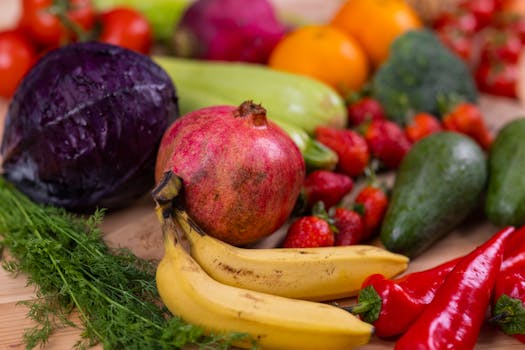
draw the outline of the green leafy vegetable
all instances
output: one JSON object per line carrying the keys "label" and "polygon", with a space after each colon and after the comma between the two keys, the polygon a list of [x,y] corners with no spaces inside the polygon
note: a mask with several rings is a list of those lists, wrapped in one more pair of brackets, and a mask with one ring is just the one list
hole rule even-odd
{"label": "green leafy vegetable", "polygon": [[[4,260],[3,267],[11,272],[28,274],[28,283],[36,287],[36,299],[24,302],[29,308],[28,316],[38,323],[36,327],[26,331],[24,338],[28,349],[44,344],[55,329],[62,326],[78,327],[82,328],[82,337],[75,346],[81,350],[100,342],[106,349],[178,349],[188,344],[195,344],[201,349],[227,349],[233,341],[240,338],[243,334],[204,335],[202,328],[188,324],[176,317],[169,317],[166,310],[160,305],[154,278],[155,265],[151,262],[140,259],[127,250],[123,249],[112,251],[104,244],[99,227],[104,215],[104,210],[97,210],[88,220],[59,208],[39,205],[28,199],[0,176],[0,234],[3,238],[0,246],[8,249],[12,259]],[[72,323],[69,317],[74,310],[81,320],[79,325]]]}

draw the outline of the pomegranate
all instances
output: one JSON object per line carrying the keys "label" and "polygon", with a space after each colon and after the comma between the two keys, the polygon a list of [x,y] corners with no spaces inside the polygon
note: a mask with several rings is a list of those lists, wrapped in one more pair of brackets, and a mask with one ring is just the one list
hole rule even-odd
{"label": "pomegranate", "polygon": [[261,106],[247,100],[239,106],[212,106],[193,111],[180,118],[167,129],[161,142],[156,165],[156,180],[158,185],[165,176],[175,176],[181,179],[183,191],[174,194],[193,220],[207,233],[217,238],[234,245],[242,245],[254,242],[273,233],[286,221],[293,209],[305,176],[305,165],[301,153],[291,138],[275,124],[266,118],[266,110]]}

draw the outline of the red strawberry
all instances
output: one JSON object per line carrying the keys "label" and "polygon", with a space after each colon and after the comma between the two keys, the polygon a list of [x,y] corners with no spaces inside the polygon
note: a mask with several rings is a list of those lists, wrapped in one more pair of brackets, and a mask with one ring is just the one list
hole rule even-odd
{"label": "red strawberry", "polygon": [[336,167],[336,170],[352,177],[358,176],[362,174],[368,163],[370,155],[367,144],[363,137],[353,130],[347,129],[339,129],[331,127],[320,126],[315,129],[315,138],[320,142],[337,153],[339,160]]}
{"label": "red strawberry", "polygon": [[440,122],[437,118],[432,115],[428,113],[423,112],[415,115],[405,127],[405,133],[408,139],[413,143],[433,133],[441,131],[442,127]]}
{"label": "red strawberry", "polygon": [[362,188],[355,199],[356,207],[360,207],[359,211],[362,211],[362,216],[364,224],[363,241],[371,238],[380,226],[389,202],[388,197],[384,190],[378,186],[374,185],[368,185]]}
{"label": "red strawberry", "polygon": [[477,106],[471,103],[464,102],[459,104],[450,112],[445,114],[443,118],[443,124],[445,129],[462,133],[471,137],[483,148],[487,150],[490,146],[492,144],[493,138],[488,129],[481,113],[481,112]]}
{"label": "red strawberry", "polygon": [[412,145],[405,134],[404,130],[396,123],[388,120],[374,120],[364,126],[364,137],[370,149],[371,155],[381,161],[387,168],[394,169],[398,167],[401,161],[409,150]]}
{"label": "red strawberry", "polygon": [[347,108],[349,125],[352,126],[357,126],[364,122],[368,120],[385,119],[385,115],[384,110],[382,106],[379,101],[373,98],[369,97],[365,97],[349,104]]}
{"label": "red strawberry", "polygon": [[347,175],[327,170],[315,170],[306,176],[303,186],[306,197],[308,207],[311,208],[316,202],[321,201],[323,202],[325,207],[329,208],[340,202],[344,196],[350,192],[353,187],[353,180]]}
{"label": "red strawberry", "polygon": [[311,247],[334,246],[334,234],[328,222],[322,218],[315,216],[303,216],[294,221],[290,226],[287,232],[287,234],[283,243],[283,247],[288,248],[306,248]]}
{"label": "red strawberry", "polygon": [[364,229],[364,225],[362,217],[355,211],[340,207],[336,208],[335,209],[333,214],[334,224],[337,229],[334,245],[339,246],[351,245],[358,244],[362,240]]}

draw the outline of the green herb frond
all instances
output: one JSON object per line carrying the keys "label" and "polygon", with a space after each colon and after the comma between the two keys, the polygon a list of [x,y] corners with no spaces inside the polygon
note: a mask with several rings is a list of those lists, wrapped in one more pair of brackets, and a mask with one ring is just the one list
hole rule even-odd
{"label": "green herb frond", "polygon": [[[105,209],[98,209],[87,218],[67,212],[63,209],[34,203],[0,176],[0,245],[9,250],[10,259],[2,262],[3,268],[14,274],[22,273],[28,276],[28,284],[36,287],[36,299],[21,302],[28,307],[28,316],[37,322],[37,326],[25,332],[24,340],[28,350],[44,344],[55,330],[62,327],[80,327],[82,337],[75,345],[77,349],[86,349],[99,342],[106,349],[179,349],[191,343],[201,349],[228,349],[235,340],[246,339],[244,334],[226,334],[208,335],[200,328],[170,315],[160,302],[155,282],[155,263],[138,258],[128,249],[111,250],[103,240],[100,225],[104,219]],[[79,322],[71,322],[72,313],[78,314]]]}

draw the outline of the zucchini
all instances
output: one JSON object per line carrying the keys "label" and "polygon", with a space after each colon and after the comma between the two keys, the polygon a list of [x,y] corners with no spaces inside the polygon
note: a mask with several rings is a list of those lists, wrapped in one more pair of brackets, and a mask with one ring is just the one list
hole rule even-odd
{"label": "zucchini", "polygon": [[525,222],[525,118],[520,118],[505,125],[498,134],[491,148],[489,156],[489,181],[486,198],[485,207],[485,212],[488,219],[494,224],[500,226],[522,226]]}
{"label": "zucchini", "polygon": [[406,255],[412,258],[418,255],[460,223],[477,205],[487,182],[487,163],[485,153],[471,138],[455,132],[441,132],[429,136],[414,144],[403,160],[397,173],[389,206],[382,224],[380,236],[382,242],[388,250]]}
{"label": "zucchini", "polygon": [[[183,63],[190,62],[190,60],[174,58],[162,58],[156,57],[155,59],[168,73],[172,78],[177,89],[177,93],[179,98],[179,107],[181,115],[203,107],[215,105],[238,105],[248,99],[256,99],[252,94],[257,92],[248,90],[245,94],[229,95],[224,92],[224,89],[220,89],[220,84],[225,84],[228,82],[221,82],[217,79],[205,84],[198,82],[199,78],[204,78],[204,74],[198,74],[193,78],[191,78],[190,71],[184,70]],[[257,99],[263,106],[267,109],[269,118],[281,127],[292,138],[300,150],[309,169],[334,169],[338,161],[338,157],[336,153],[311,137],[306,131],[296,124],[291,123],[283,118],[273,118],[280,113],[278,108],[274,114],[270,114],[270,109],[272,105],[274,112],[278,106],[279,102],[272,104],[269,99],[261,100]],[[206,66],[214,66],[218,63],[209,63],[194,63],[201,67]],[[247,64],[233,64],[234,67],[245,66]],[[221,63],[220,66],[228,66],[229,64]],[[245,69],[241,69],[241,73],[245,73]],[[185,73],[182,73],[178,70],[183,69]],[[223,68],[228,71],[231,68]],[[211,74],[208,79],[213,77]],[[252,81],[249,77],[248,81]],[[258,65],[256,70],[259,70]]]}
{"label": "zucchini", "polygon": [[312,134],[317,126],[322,125],[342,128],[346,126],[347,118],[344,100],[335,90],[325,84],[305,76],[274,70],[268,67],[255,64],[196,60],[158,56],[153,59],[170,75],[181,94],[181,103],[184,103],[183,96],[186,89],[213,96],[224,103],[237,105],[246,100],[253,100],[257,103],[261,103],[266,109],[270,119],[297,126]]}

